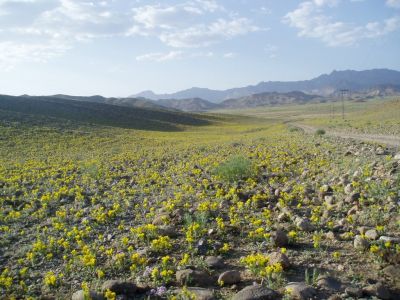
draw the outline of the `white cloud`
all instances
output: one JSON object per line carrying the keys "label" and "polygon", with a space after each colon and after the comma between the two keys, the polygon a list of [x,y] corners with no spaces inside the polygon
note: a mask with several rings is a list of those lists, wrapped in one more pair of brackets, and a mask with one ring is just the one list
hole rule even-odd
{"label": "white cloud", "polygon": [[149,53],[142,55],[136,57],[136,60],[139,61],[150,61],[161,62],[171,60],[178,59],[182,58],[183,52],[181,51],[171,51],[167,53],[162,53],[158,52],[154,53]]}
{"label": "white cloud", "polygon": [[387,0],[386,3],[387,6],[394,8],[400,8],[400,0]]}
{"label": "white cloud", "polygon": [[327,7],[338,4],[338,1],[320,0],[302,2],[295,10],[290,12],[284,17],[283,21],[290,26],[298,29],[298,36],[318,39],[327,45],[332,47],[341,46],[350,46],[356,44],[358,41],[369,38],[374,38],[385,35],[400,28],[400,17],[395,17],[378,22],[371,22],[364,25],[357,25],[334,20],[325,14],[323,10]]}
{"label": "white cloud", "polygon": [[233,58],[237,56],[237,54],[232,52],[230,52],[223,54],[223,57],[226,58]]}
{"label": "white cloud", "polygon": [[[221,6],[217,5],[215,1],[198,0],[169,6],[159,4],[155,5],[149,5],[133,8],[133,18],[136,22],[127,33],[129,35],[143,35],[156,37],[168,46],[178,48],[185,48],[206,47],[219,41],[226,40],[260,30],[260,28],[254,25],[251,20],[246,18],[237,16],[233,17],[231,13]],[[200,17],[207,12],[207,18]],[[211,19],[205,23],[204,19]]]}
{"label": "white cloud", "polygon": [[47,0],[34,1],[22,0],[0,1],[0,12],[5,16],[0,19],[1,32],[0,30],[1,52],[7,52],[0,55],[0,65],[5,66],[9,69],[19,63],[27,61],[45,61],[51,58],[62,54],[79,42],[102,37],[109,37],[122,34],[129,29],[130,23],[128,14],[124,17],[125,11],[110,11],[108,7],[102,3],[79,0],[61,0],[57,1]]}
{"label": "white cloud", "polygon": [[[95,39],[122,36],[128,37],[141,36],[156,38],[167,46],[172,48],[207,47],[212,44],[250,33],[260,29],[249,19],[242,17],[236,12],[229,11],[216,0],[180,0],[171,5],[166,1],[159,4],[143,4],[148,2],[139,0],[133,1],[119,0],[105,1],[71,0],[0,0],[0,40],[2,44],[2,48],[7,54],[0,55],[0,65],[13,65],[26,61],[32,61],[32,56],[27,49],[34,49],[35,56],[43,59],[50,58],[54,55],[59,55],[68,49],[73,47],[78,43]],[[168,56],[157,55],[143,58],[144,59],[166,60],[179,57],[179,51],[170,51]]]}
{"label": "white cloud", "polygon": [[314,0],[314,3],[318,6],[330,6],[332,7],[337,5],[340,1],[341,0]]}
{"label": "white cloud", "polygon": [[240,19],[230,20],[220,19],[210,24],[201,24],[179,30],[175,30],[161,33],[159,37],[162,42],[171,47],[186,48],[205,47],[222,40],[227,40],[237,36],[242,35],[259,30],[259,28],[251,24],[249,20],[245,18],[238,18]]}
{"label": "white cloud", "polygon": [[162,53],[164,52],[159,52],[147,53],[136,57],[136,61],[162,62],[174,60],[178,60],[194,58],[199,57],[213,57],[214,55],[215,54],[211,51],[203,52],[198,52],[190,53],[182,51],[168,51],[170,52]]}
{"label": "white cloud", "polygon": [[7,42],[0,42],[0,68],[6,71],[8,71],[14,68],[15,64],[25,61],[41,62],[45,62],[51,58],[58,56],[62,54],[69,49],[69,46],[64,44],[58,43],[53,43],[53,42],[45,44],[35,43],[37,44],[29,43],[21,43],[11,42],[5,41]]}

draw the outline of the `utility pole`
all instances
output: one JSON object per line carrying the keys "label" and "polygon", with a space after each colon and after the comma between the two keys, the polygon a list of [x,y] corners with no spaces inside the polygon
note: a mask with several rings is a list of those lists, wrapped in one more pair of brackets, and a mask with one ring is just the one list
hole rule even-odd
{"label": "utility pole", "polygon": [[345,117],[344,114],[345,116],[345,111],[344,100],[345,94],[346,94],[350,91],[347,89],[341,89],[340,92],[342,104],[342,119],[346,118]]}

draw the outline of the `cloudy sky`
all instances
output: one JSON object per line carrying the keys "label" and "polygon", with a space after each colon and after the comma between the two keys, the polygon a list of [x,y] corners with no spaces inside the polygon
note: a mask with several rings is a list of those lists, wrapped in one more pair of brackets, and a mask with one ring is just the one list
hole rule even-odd
{"label": "cloudy sky", "polygon": [[322,73],[346,69],[390,68],[400,70],[400,0],[312,0],[306,1],[284,0],[172,0],[168,1],[132,0],[85,1],[81,0],[0,0],[0,94],[26,94],[45,95],[59,93],[83,95],[127,96],[140,91],[150,89],[156,92],[170,92],[195,86],[221,89],[255,84],[261,81],[309,79]]}

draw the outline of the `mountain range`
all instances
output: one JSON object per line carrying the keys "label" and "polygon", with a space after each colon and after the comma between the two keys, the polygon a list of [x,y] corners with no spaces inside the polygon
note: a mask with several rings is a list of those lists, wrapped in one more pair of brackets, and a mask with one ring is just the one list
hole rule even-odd
{"label": "mountain range", "polygon": [[[98,122],[106,124],[117,124],[128,127],[141,125],[146,123],[149,127],[156,127],[161,124],[166,124],[177,117],[184,120],[187,116],[181,112],[191,112],[210,111],[220,109],[241,109],[290,104],[300,104],[317,102],[338,101],[342,95],[341,90],[346,89],[346,99],[361,100],[375,97],[396,96],[400,95],[400,72],[386,69],[375,69],[364,71],[334,71],[328,75],[322,75],[311,80],[287,82],[262,82],[257,85],[220,91],[207,89],[194,88],[172,94],[158,95],[151,92],[146,92],[126,98],[108,97],[97,95],[87,97],[58,94],[50,96],[34,96],[24,95],[16,97],[12,96],[0,95],[0,110],[15,111],[22,113],[44,114],[53,117],[67,116],[67,119],[86,119],[90,122]],[[192,121],[193,116],[187,117]]]}
{"label": "mountain range", "polygon": [[295,91],[299,91],[308,94],[322,96],[336,96],[340,90],[345,89],[355,93],[370,93],[377,90],[390,89],[400,90],[400,71],[385,69],[371,69],[373,70],[356,71],[352,70],[338,71],[334,71],[329,74],[324,74],[310,80],[294,81],[275,81],[261,82],[256,85],[252,85],[245,87],[226,89],[228,90],[215,90],[195,87],[169,94],[156,94],[151,91],[146,91],[130,96],[133,98],[144,98],[152,100],[169,99],[173,99],[177,100],[198,98],[215,103],[220,103],[228,99],[233,99],[245,97],[256,94],[269,93],[286,93]]}

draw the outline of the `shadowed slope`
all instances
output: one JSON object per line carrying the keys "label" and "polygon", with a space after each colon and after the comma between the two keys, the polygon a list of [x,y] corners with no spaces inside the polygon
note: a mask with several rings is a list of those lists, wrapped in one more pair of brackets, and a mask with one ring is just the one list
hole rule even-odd
{"label": "shadowed slope", "polygon": [[124,107],[100,103],[78,101],[62,99],[55,97],[19,97],[0,95],[0,110],[7,111],[17,112],[25,114],[46,116],[81,122],[110,126],[146,130],[171,131],[180,131],[184,125],[193,126],[201,126],[208,125],[210,122],[201,116],[155,109]]}

